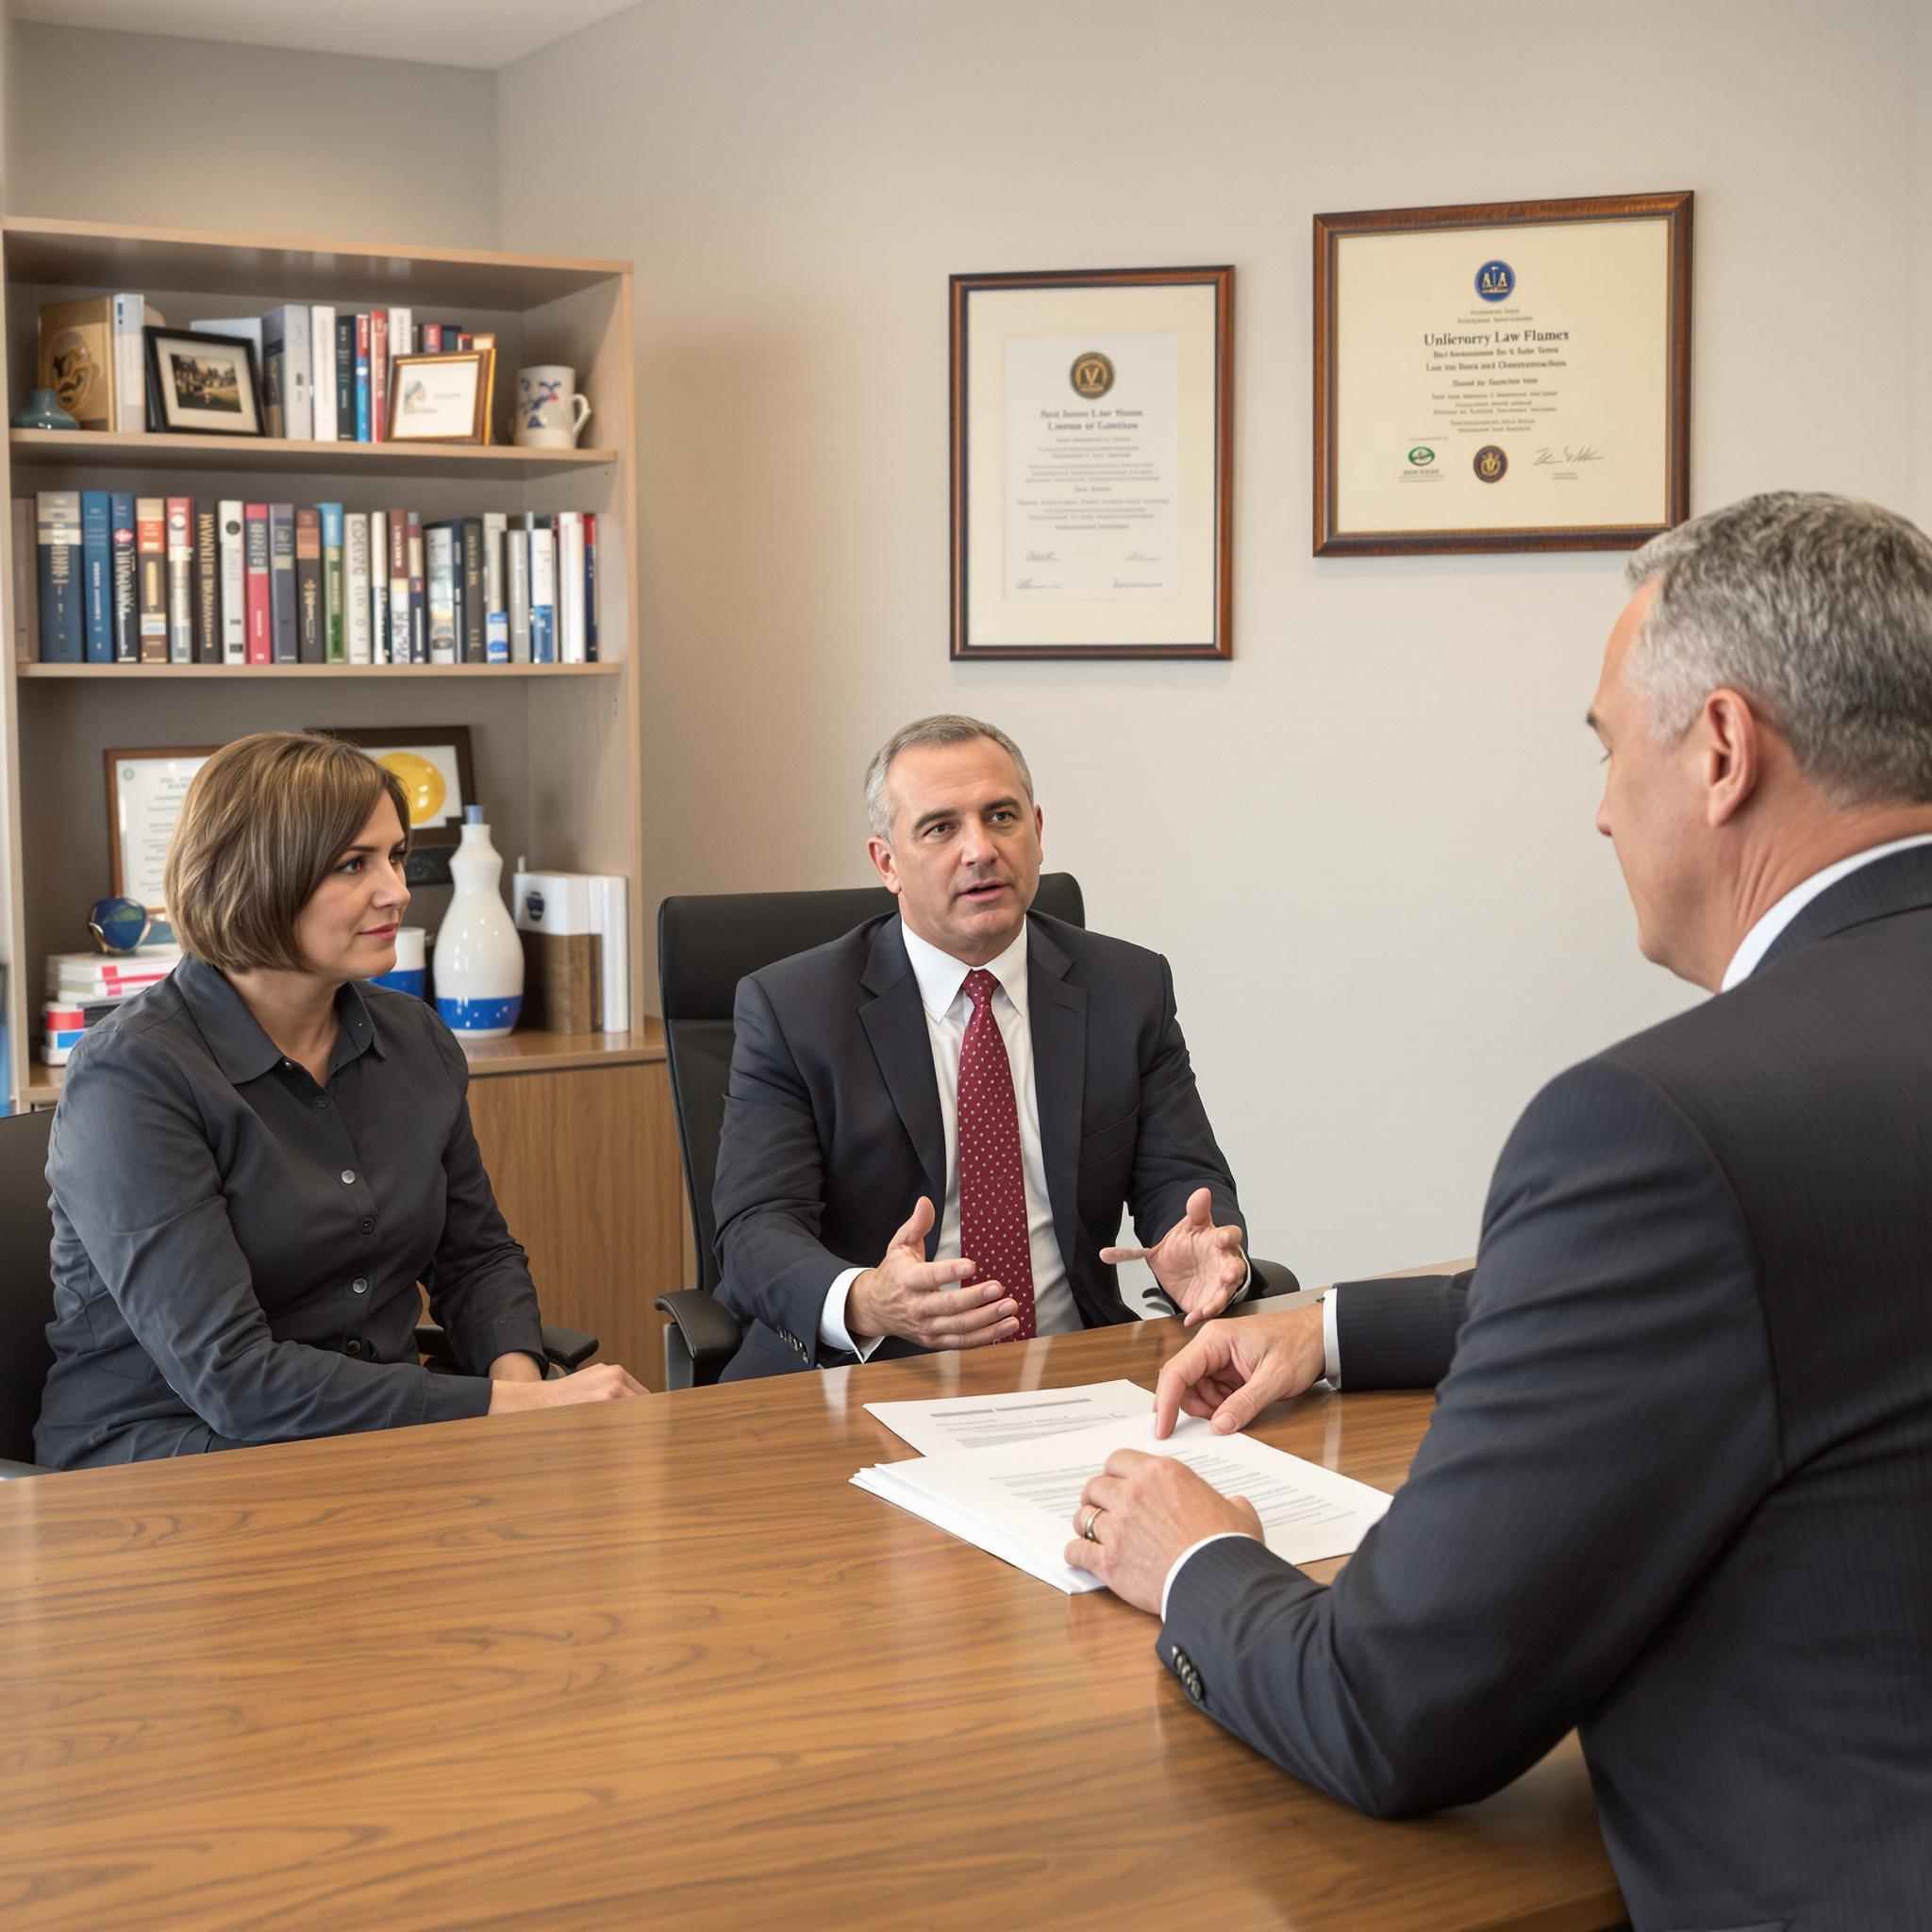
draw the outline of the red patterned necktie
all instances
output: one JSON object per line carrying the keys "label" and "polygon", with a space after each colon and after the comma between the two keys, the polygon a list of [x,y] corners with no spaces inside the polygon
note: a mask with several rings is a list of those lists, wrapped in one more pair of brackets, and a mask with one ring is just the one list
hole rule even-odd
{"label": "red patterned necktie", "polygon": [[975,1262],[974,1281],[999,1281],[1017,1306],[1020,1327],[1012,1340],[1031,1339],[1036,1333],[1030,1240],[1014,1090],[1006,1047],[990,1005],[997,980],[980,967],[968,973],[964,984],[972,1008],[962,1042],[958,1090],[958,1146],[961,1253]]}

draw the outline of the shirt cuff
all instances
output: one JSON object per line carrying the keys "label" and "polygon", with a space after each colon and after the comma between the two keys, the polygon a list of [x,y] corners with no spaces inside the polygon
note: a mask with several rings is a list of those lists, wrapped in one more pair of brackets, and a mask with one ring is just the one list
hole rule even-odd
{"label": "shirt cuff", "polygon": [[1323,1330],[1325,1377],[1336,1390],[1341,1388],[1336,1291],[1331,1288],[1324,1297]]}
{"label": "shirt cuff", "polygon": [[1169,1598],[1181,1570],[1193,1556],[1212,1542],[1235,1536],[1244,1536],[1246,1532],[1220,1532],[1198,1541],[1183,1551],[1171,1567],[1164,1581],[1160,1604],[1161,1621],[1166,1622]]}
{"label": "shirt cuff", "polygon": [[861,1344],[851,1336],[845,1323],[846,1303],[851,1285],[864,1270],[855,1267],[844,1270],[834,1278],[823,1307],[818,1326],[818,1337],[822,1345],[857,1355],[860,1361],[869,1360],[885,1338],[874,1338]]}

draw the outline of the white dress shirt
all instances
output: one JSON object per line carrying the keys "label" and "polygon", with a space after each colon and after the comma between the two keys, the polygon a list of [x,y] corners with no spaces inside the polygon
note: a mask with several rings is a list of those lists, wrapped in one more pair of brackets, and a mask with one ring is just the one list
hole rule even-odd
{"label": "white dress shirt", "polygon": [[[1726,992],[1751,975],[1775,941],[1807,905],[1861,867],[1902,851],[1932,843],[1932,832],[1890,841],[1846,857],[1822,869],[1788,891],[1753,924],[1735,952],[1722,979],[1719,993]],[[1331,1289],[1324,1302],[1324,1372],[1329,1382],[1339,1389],[1341,1385],[1337,1320],[1338,1294]],[[1168,1597],[1181,1568],[1198,1550],[1218,1537],[1208,1537],[1188,1547],[1173,1564],[1163,1586],[1161,1611],[1164,1622]]]}
{"label": "white dress shirt", "polygon": [[[1044,1173],[1027,1001],[1027,929],[1024,923],[1012,944],[985,967],[998,983],[990,1006],[1004,1042],[1012,1079],[1022,1150],[1023,1178],[1028,1221],[1037,1334],[1076,1331],[1082,1324],[1057,1241]],[[958,1085],[961,1049],[972,1005],[963,987],[971,968],[916,935],[902,924],[902,933],[924,1008],[943,1126],[946,1192],[941,1210],[937,1259],[957,1257],[961,1254],[958,1158]],[[882,1338],[857,1343],[846,1326],[846,1303],[851,1285],[863,1268],[843,1270],[831,1283],[819,1322],[821,1342],[869,1358]],[[914,1203],[907,1201],[902,1211],[909,1215]]]}

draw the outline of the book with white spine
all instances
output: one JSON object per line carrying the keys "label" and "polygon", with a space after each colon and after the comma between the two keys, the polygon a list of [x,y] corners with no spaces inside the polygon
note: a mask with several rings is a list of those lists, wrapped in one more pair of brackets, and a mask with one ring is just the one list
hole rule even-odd
{"label": "book with white spine", "polygon": [[353,511],[343,519],[344,588],[344,638],[346,660],[352,663],[373,663],[371,623],[370,519]]}

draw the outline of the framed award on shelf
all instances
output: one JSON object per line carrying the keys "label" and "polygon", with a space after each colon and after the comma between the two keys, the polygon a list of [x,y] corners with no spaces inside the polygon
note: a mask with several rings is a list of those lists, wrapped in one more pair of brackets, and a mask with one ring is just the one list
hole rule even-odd
{"label": "framed award on shelf", "polygon": [[218,746],[192,748],[108,749],[104,754],[107,782],[110,858],[109,877],[112,895],[136,900],[154,915],[165,910],[164,878],[168,850],[191,782]]}
{"label": "framed award on shelf", "polygon": [[1314,552],[1318,556],[1633,548],[1688,515],[1691,193],[1682,192],[1317,215],[1314,220]]}
{"label": "framed award on shelf", "polygon": [[954,275],[951,279],[952,658],[1224,658],[1231,655],[1231,487],[1233,268],[1216,267]]}

